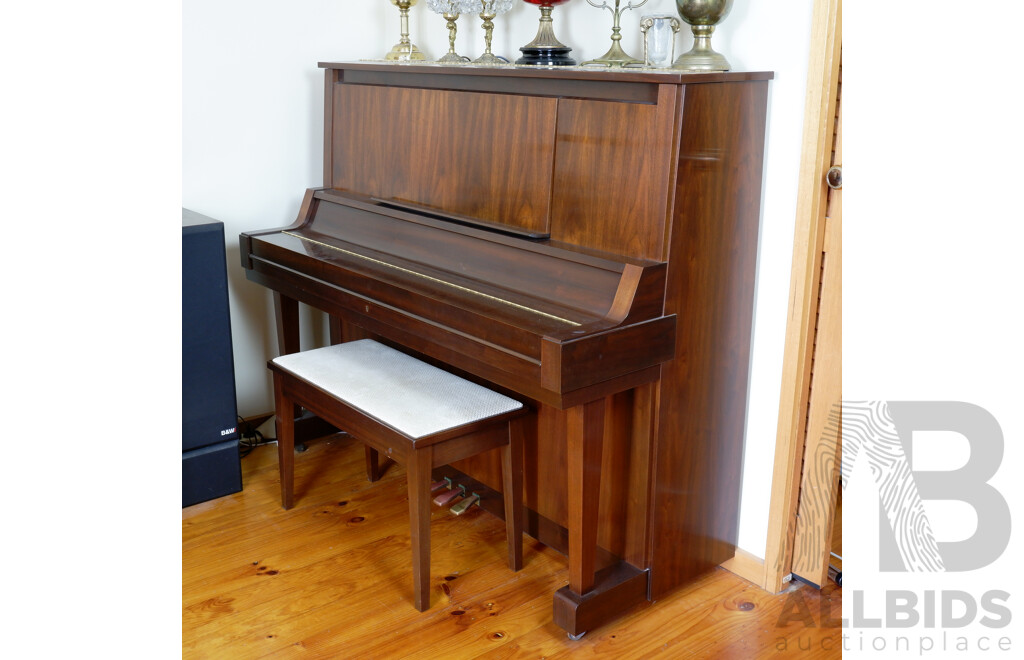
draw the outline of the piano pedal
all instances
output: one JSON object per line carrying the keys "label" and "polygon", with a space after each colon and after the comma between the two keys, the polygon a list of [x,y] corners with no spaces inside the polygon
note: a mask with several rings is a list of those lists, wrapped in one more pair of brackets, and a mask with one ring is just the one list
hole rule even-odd
{"label": "piano pedal", "polygon": [[458,487],[450,490],[441,494],[434,498],[434,503],[439,506],[446,506],[452,503],[455,499],[465,495],[465,488],[457,484],[453,484]]}
{"label": "piano pedal", "polygon": [[450,508],[450,511],[457,516],[461,515],[467,511],[471,507],[480,501],[480,496],[475,492]]}
{"label": "piano pedal", "polygon": [[442,481],[436,481],[432,482],[430,489],[430,493],[432,494],[436,493],[445,488],[451,488],[451,482],[449,478],[445,477]]}

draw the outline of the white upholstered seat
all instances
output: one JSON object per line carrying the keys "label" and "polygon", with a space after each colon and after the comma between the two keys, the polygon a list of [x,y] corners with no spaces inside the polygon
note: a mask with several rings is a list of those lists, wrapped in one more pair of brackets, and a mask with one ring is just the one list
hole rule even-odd
{"label": "white upholstered seat", "polygon": [[522,403],[416,359],[370,339],[364,339],[278,357],[271,361],[278,367],[344,401],[368,415],[409,437],[415,439],[522,408]]}

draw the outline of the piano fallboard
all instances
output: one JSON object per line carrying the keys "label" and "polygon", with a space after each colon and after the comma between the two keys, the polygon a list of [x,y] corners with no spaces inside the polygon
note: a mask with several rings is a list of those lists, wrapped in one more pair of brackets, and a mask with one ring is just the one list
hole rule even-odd
{"label": "piano fallboard", "polygon": [[[509,235],[486,225],[467,226],[465,216],[449,222],[441,213],[419,213],[360,196],[322,189],[309,191],[298,221],[290,227],[241,235],[242,260],[249,278],[395,341],[538,400],[565,406],[565,395],[606,383],[611,390],[656,378],[656,366],[673,355],[675,317],[661,315],[665,264],[561,247],[548,240]],[[641,342],[646,358],[637,359],[635,342]]]}

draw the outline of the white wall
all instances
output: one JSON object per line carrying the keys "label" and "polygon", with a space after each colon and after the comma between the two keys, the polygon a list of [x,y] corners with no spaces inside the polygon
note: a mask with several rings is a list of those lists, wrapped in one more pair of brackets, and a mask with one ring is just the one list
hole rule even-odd
{"label": "white wall", "polygon": [[[270,295],[265,289],[246,281],[238,262],[237,234],[242,231],[283,225],[294,220],[304,188],[321,185],[323,75],[316,62],[380,58],[398,40],[398,11],[388,1],[320,0],[284,3],[273,0],[184,0],[182,24],[182,206],[224,221],[228,248],[228,266],[239,413],[245,416],[273,409],[265,361],[277,353]],[[812,0],[797,0],[781,13],[776,3],[736,0],[731,14],[717,30],[712,44],[729,58],[735,70],[774,70],[770,96],[767,154],[739,546],[758,557],[764,556],[787,305]],[[600,57],[610,45],[611,14],[575,0],[554,10],[556,33],[579,60]],[[518,2],[508,14],[496,19],[493,52],[514,59],[536,33],[538,9]],[[447,52],[445,21],[428,10],[424,0],[411,12],[412,41],[433,58]],[[635,57],[643,55],[638,26],[641,14],[675,13],[673,0],[650,0],[641,9],[624,13],[622,46]],[[458,51],[473,58],[482,51],[483,33],[478,20],[464,17],[459,20]],[[314,329],[303,337],[304,345],[320,344],[325,334],[321,315],[305,310]],[[677,41],[677,53],[689,48],[693,40],[685,26]]]}

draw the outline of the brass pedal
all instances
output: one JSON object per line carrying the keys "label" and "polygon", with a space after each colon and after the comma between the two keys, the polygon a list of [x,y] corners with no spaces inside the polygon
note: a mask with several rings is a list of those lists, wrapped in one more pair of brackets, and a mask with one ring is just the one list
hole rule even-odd
{"label": "brass pedal", "polygon": [[445,506],[449,504],[455,499],[464,495],[465,491],[464,487],[460,485],[457,485],[457,489],[455,488],[441,494],[434,498],[434,503],[439,506]]}
{"label": "brass pedal", "polygon": [[450,511],[455,515],[461,515],[480,500],[480,496],[475,492],[450,508]]}
{"label": "brass pedal", "polygon": [[451,482],[446,477],[444,480],[432,482],[430,489],[431,494],[437,493],[439,491],[445,488],[451,488]]}

